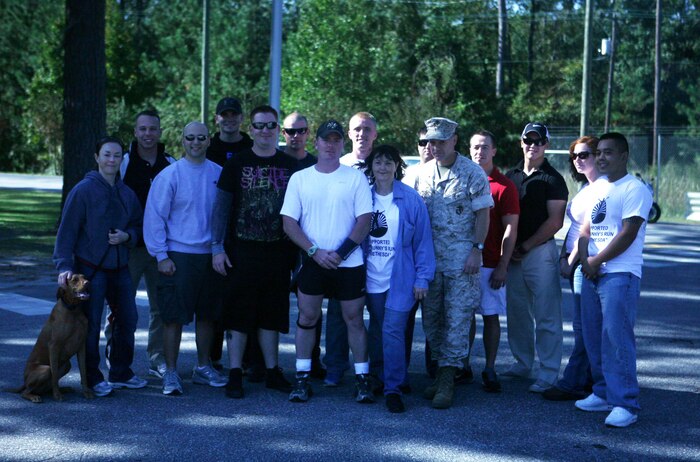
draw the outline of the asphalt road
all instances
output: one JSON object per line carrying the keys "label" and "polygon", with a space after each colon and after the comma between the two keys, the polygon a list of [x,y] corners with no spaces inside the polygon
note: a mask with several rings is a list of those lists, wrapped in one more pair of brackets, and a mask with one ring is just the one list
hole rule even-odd
{"label": "asphalt road", "polygon": [[[222,390],[192,384],[189,378],[195,359],[193,328],[186,329],[178,368],[185,381],[185,396],[168,398],[160,393],[160,380],[150,379],[146,390],[116,391],[111,397],[87,400],[79,393],[68,394],[62,403],[48,398],[41,404],[32,404],[9,392],[0,392],[0,460],[386,460],[390,461],[549,460],[681,461],[700,460],[700,226],[660,223],[648,227],[642,292],[636,327],[642,410],[638,423],[626,429],[607,429],[603,423],[605,414],[576,411],[571,402],[553,403],[527,391],[530,381],[520,380],[504,382],[502,394],[485,393],[478,382],[457,387],[454,406],[447,410],[434,410],[419,394],[429,382],[423,367],[423,335],[418,322],[410,373],[414,392],[406,397],[407,412],[399,415],[388,414],[382,401],[372,405],[359,405],[352,400],[352,376],[347,375],[341,387],[331,390],[314,383],[315,396],[306,404],[289,403],[284,394],[245,382],[246,396],[243,400],[226,399]],[[20,386],[25,362],[55,296],[55,275],[50,262],[0,259],[0,388]],[[139,300],[140,317],[134,371],[145,378],[147,306],[142,296]],[[280,363],[291,379],[294,362],[293,332],[297,306],[292,298],[290,334],[282,336]],[[564,281],[565,357],[572,347],[570,293]],[[505,370],[510,361],[505,323],[502,319],[503,335],[496,369]],[[477,378],[485,360],[478,336],[472,362]],[[77,366],[60,383],[80,389]]]}

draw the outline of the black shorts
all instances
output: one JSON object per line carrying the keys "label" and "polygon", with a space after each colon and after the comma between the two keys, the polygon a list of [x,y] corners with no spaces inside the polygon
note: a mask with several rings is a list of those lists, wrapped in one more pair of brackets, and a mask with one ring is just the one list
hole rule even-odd
{"label": "black shorts", "polygon": [[295,249],[287,242],[263,243],[251,243],[246,242],[236,244],[232,256],[232,272],[229,289],[225,298],[222,319],[223,328],[251,334],[259,328],[284,333],[289,333],[289,287],[291,270]]}
{"label": "black shorts", "polygon": [[354,300],[365,295],[366,274],[364,265],[348,268],[342,267],[334,270],[324,269],[311,259],[306,259],[300,272],[298,278],[298,287],[301,292],[308,295],[321,295],[343,301],[348,300]]}
{"label": "black shorts", "polygon": [[171,277],[159,272],[157,292],[159,311],[164,324],[189,324],[193,319],[195,313],[200,320],[217,321],[220,316],[220,306],[218,292],[220,288],[212,266],[212,254],[192,254],[176,252],[168,252],[169,257],[175,265],[175,272]]}

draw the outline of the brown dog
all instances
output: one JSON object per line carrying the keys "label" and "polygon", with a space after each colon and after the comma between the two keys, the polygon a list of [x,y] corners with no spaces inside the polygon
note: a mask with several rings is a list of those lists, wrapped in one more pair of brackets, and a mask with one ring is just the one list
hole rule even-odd
{"label": "brown dog", "polygon": [[41,331],[34,347],[27,361],[24,376],[24,384],[18,391],[22,397],[35,403],[43,402],[41,396],[52,391],[54,399],[60,402],[63,398],[62,392],[70,391],[70,388],[59,388],[59,379],[68,373],[71,367],[70,359],[77,354],[83,394],[86,398],[94,398],[94,392],[88,387],[85,361],[86,353],[86,338],[88,327],[88,322],[80,303],[90,298],[88,290],[89,282],[83,274],[73,274],[67,281],[68,290],[60,287],[57,292],[57,302]]}

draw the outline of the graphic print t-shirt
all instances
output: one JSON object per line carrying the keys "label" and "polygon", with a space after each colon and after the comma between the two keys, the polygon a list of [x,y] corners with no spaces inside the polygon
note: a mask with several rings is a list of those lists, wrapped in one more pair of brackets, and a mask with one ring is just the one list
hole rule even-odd
{"label": "graphic print t-shirt", "polygon": [[297,161],[278,150],[273,157],[258,157],[251,148],[239,153],[227,161],[217,187],[233,194],[233,201],[229,227],[230,237],[240,240],[267,242],[279,241],[284,238],[280,212],[289,180],[297,167]]}
{"label": "graphic print t-shirt", "polygon": [[383,293],[389,289],[391,275],[395,253],[395,244],[398,238],[399,212],[398,207],[393,202],[393,193],[385,196],[375,195],[369,237],[367,264],[367,279],[366,288],[368,293]]}

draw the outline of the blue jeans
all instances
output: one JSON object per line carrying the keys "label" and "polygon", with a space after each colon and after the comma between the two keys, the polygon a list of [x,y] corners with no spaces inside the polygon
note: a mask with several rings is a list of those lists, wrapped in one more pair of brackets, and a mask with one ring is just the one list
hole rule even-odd
{"label": "blue jeans", "polygon": [[383,324],[384,322],[385,305],[388,293],[389,292],[366,294],[366,303],[369,314],[369,324],[367,340],[367,345],[370,364],[370,373],[374,375],[383,381],[384,379],[384,359],[382,335]]}
{"label": "blue jeans", "polygon": [[634,333],[638,300],[640,293],[640,278],[630,273],[607,273],[594,280],[583,279],[581,297],[583,338],[591,365],[591,370],[594,383],[593,392],[598,396],[606,400],[609,405],[623,407],[633,412],[640,409],[638,401],[639,390],[636,371],[636,349]]}
{"label": "blue jeans", "polygon": [[[92,387],[103,381],[104,377],[99,367],[100,363],[99,345],[104,304],[107,298],[114,317],[109,360],[110,364],[109,381],[117,382],[129,381],[134,375],[131,366],[134,354],[134,335],[137,324],[138,316],[133,293],[131,277],[128,268],[124,268],[116,272],[97,271],[90,281],[90,300],[85,303],[83,307],[88,321],[88,329],[86,343],[86,365],[88,386]],[[77,272],[89,275],[95,270],[78,263]]]}
{"label": "blue jeans", "polygon": [[349,367],[349,348],[347,332],[347,327],[343,318],[339,300],[329,298],[328,303],[326,323],[326,353],[323,361],[327,369],[328,374],[333,375],[342,376]]}
{"label": "blue jeans", "polygon": [[388,292],[366,295],[367,306],[370,316],[370,326],[368,330],[368,348],[371,372],[384,381],[384,394],[395,393],[401,394],[399,386],[408,383],[407,376],[410,353],[406,348],[408,333],[409,320],[415,316],[415,311],[398,311],[389,309],[385,307]]}
{"label": "blue jeans", "polygon": [[583,278],[580,265],[577,265],[573,273],[571,281],[571,287],[573,299],[573,316],[572,323],[574,338],[574,345],[566,367],[561,378],[557,384],[558,388],[565,391],[575,393],[583,393],[586,385],[592,381],[590,370],[590,365],[583,340],[581,314],[581,290]]}

